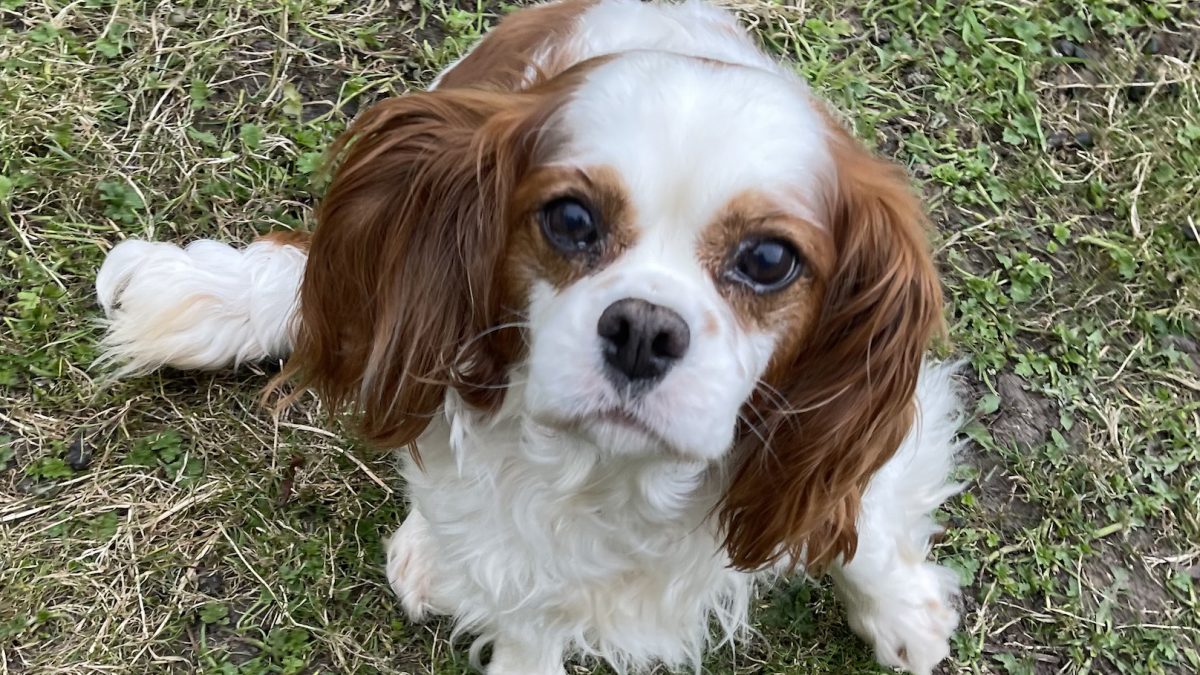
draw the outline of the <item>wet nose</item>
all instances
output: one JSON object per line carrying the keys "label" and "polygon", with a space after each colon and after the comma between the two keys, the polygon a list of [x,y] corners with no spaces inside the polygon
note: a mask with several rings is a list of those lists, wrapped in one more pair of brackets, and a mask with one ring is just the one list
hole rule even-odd
{"label": "wet nose", "polygon": [[602,313],[596,329],[601,339],[603,355],[609,367],[609,377],[620,385],[649,383],[659,379],[686,353],[690,342],[690,332],[687,324],[679,314],[668,308],[639,299],[627,298],[613,303]]}

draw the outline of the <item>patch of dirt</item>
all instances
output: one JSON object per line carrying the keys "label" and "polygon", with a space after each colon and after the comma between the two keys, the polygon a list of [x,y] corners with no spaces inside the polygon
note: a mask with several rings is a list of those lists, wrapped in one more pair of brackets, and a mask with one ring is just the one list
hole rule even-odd
{"label": "patch of dirt", "polygon": [[1186,60],[1188,56],[1196,54],[1197,48],[1196,36],[1183,32],[1155,31],[1148,28],[1135,32],[1136,44],[1143,54],[1154,56],[1174,57]]}
{"label": "patch of dirt", "polygon": [[1055,85],[1057,94],[1067,100],[1086,97],[1089,92],[1093,91],[1095,86],[1101,83],[1101,78],[1089,69],[1063,65],[1053,69],[1050,74],[1049,80]]}
{"label": "patch of dirt", "polygon": [[220,570],[211,570],[202,564],[196,567],[196,587],[199,592],[211,597],[218,598],[223,597],[226,591],[226,581]]}
{"label": "patch of dirt", "polygon": [[446,41],[447,34],[443,27],[442,22],[432,17],[428,17],[422,26],[420,22],[422,9],[414,0],[400,0],[395,6],[398,17],[404,20],[411,20],[414,26],[411,32],[411,38],[416,45],[428,44],[432,46],[439,45]]}
{"label": "patch of dirt", "polygon": [[28,27],[33,25],[21,12],[13,11],[0,11],[0,29],[11,29],[15,31],[23,31],[28,29]]}
{"label": "patch of dirt", "polygon": [[[180,655],[192,660],[202,653],[221,656],[224,663],[236,666],[241,666],[252,660],[261,653],[260,647],[252,642],[238,635],[230,627],[218,625],[210,625],[205,628],[204,637],[204,650],[200,649],[201,642],[200,631],[201,625],[198,621],[188,627],[188,636],[192,644],[191,649],[183,648]],[[235,620],[231,614],[230,621]]]}
{"label": "patch of dirt", "polygon": [[[423,79],[420,72],[421,59],[415,57],[424,42],[436,47],[444,41],[445,34],[438,19],[428,16],[424,26],[420,26],[421,10],[416,2],[401,1],[393,4],[385,19],[387,27],[372,37],[378,46],[365,51],[354,45],[321,40],[310,35],[297,35],[293,44],[301,50],[292,52],[285,80],[299,92],[302,103],[301,117],[304,123],[323,115],[340,104],[340,112],[348,119],[355,117],[359,111],[396,92],[376,91],[340,103],[344,85],[354,75],[369,71],[384,71],[401,75],[408,81]],[[233,104],[242,98],[253,101],[265,94],[270,82],[269,63],[282,59],[276,52],[285,46],[273,39],[260,37],[231,47],[229,62],[256,64],[257,71],[225,73],[223,78],[241,76],[214,89],[209,99],[214,103]],[[373,61],[366,68],[361,60]]]}
{"label": "patch of dirt", "polygon": [[[1063,103],[1074,101],[1086,101],[1097,104],[1103,110],[1110,90],[1100,85],[1125,85],[1122,97],[1128,105],[1138,106],[1152,95],[1174,97],[1181,89],[1175,81],[1158,87],[1147,84],[1162,80],[1171,70],[1168,61],[1193,61],[1196,57],[1196,42],[1191,34],[1134,28],[1132,44],[1123,41],[1076,44],[1065,38],[1054,41],[1054,50],[1069,61],[1049,66],[1041,79],[1045,87],[1043,97]],[[1095,119],[1096,123],[1103,123],[1104,119]]]}
{"label": "patch of dirt", "polygon": [[1013,373],[1005,373],[1000,375],[997,381],[997,391],[1001,398],[1000,408],[989,425],[994,438],[1003,443],[1013,443],[1022,448],[1029,448],[1042,443],[1048,438],[1049,430],[1058,424],[1058,409],[1052,401],[1027,390],[1023,379]]}
{"label": "patch of dirt", "polygon": [[[9,471],[14,469],[27,463],[31,455],[33,445],[28,441],[15,435],[12,440],[2,447],[6,448],[12,453],[8,461],[0,464],[0,475],[3,475]],[[18,475],[14,472],[13,476]]]}
{"label": "patch of dirt", "polygon": [[1175,335],[1169,335],[1163,341],[1165,346],[1172,347],[1176,350],[1185,354],[1188,356],[1191,364],[1191,370],[1195,373],[1200,373],[1200,344],[1194,339],[1188,337]]}
{"label": "patch of dirt", "polygon": [[[1134,552],[1123,551],[1116,545],[1100,546],[1097,554],[1085,558],[1081,567],[1082,607],[1090,613],[1085,616],[1098,618],[1117,626],[1134,626],[1143,624],[1172,626],[1181,623],[1180,609],[1167,590],[1161,574],[1136,560],[1156,547],[1149,535],[1142,532],[1135,532],[1128,538]],[[1096,665],[1102,672],[1116,672],[1117,668],[1102,656]],[[1195,643],[1184,633],[1176,644],[1182,646]],[[1107,617],[1098,617],[1100,608],[1107,606]]]}
{"label": "patch of dirt", "polygon": [[1021,485],[998,459],[986,453],[979,452],[964,458],[968,463],[979,469],[980,475],[974,486],[969,488],[976,496],[982,508],[994,518],[996,528],[1006,533],[1018,533],[1042,520],[1043,514],[1041,507],[1025,498],[1025,492]]}
{"label": "patch of dirt", "polygon": [[1173,603],[1161,579],[1152,571],[1141,564],[1131,560],[1116,546],[1101,546],[1098,555],[1086,557],[1083,561],[1081,571],[1081,582],[1086,589],[1083,594],[1083,606],[1094,613],[1107,602],[1113,619],[1118,624],[1160,623]]}
{"label": "patch of dirt", "polygon": [[915,133],[930,133],[932,124],[929,116],[914,111],[892,116],[876,125],[876,145],[879,152],[887,156],[897,159],[902,159],[905,151],[905,139],[907,135]]}
{"label": "patch of dirt", "polygon": [[[991,514],[995,527],[1006,534],[1016,534],[1042,520],[1045,513],[1040,506],[1026,498],[1026,490],[1019,478],[1014,475],[999,457],[983,451],[973,444],[963,458],[964,462],[978,469],[979,477],[969,489],[977,498],[982,509]],[[1056,410],[1052,402],[1026,391],[1021,377],[1005,372],[999,378],[997,388],[1002,400],[998,411],[986,424],[995,439],[1002,444],[1015,443],[1023,448],[1046,440],[1050,428],[1058,423]],[[982,384],[972,378],[971,384],[975,401],[988,392]]]}

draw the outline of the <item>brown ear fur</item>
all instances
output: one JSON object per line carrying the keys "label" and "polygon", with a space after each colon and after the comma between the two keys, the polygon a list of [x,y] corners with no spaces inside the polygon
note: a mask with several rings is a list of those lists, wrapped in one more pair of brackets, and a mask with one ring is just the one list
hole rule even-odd
{"label": "brown ear fur", "polygon": [[336,143],[330,156],[343,155],[320,209],[301,289],[300,319],[294,351],[282,376],[297,376],[301,388],[312,388],[332,407],[348,407],[359,413],[360,431],[367,440],[392,448],[412,443],[443,403],[446,386],[453,385],[473,406],[492,409],[502,400],[506,367],[520,348],[520,335],[494,328],[504,322],[504,301],[495,283],[508,238],[505,208],[513,182],[524,171],[536,136],[523,122],[523,95],[467,90],[429,92],[387,100],[367,111]]}
{"label": "brown ear fur", "polygon": [[819,318],[797,351],[774,363],[763,381],[775,390],[754,400],[761,425],[742,437],[741,461],[720,512],[732,564],[741,569],[756,569],[782,560],[818,571],[840,557],[847,561],[856,552],[858,504],[871,476],[895,453],[914,420],[913,397],[922,358],[932,336],[942,329],[942,293],[925,236],[923,212],[902,169],[874,157],[840,129],[833,140],[838,176],[836,197],[832,200],[830,224],[836,245],[837,265],[828,281]]}

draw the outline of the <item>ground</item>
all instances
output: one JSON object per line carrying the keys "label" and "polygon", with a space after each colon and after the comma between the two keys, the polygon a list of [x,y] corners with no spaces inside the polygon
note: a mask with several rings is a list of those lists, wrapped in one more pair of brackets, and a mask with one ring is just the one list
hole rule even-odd
{"label": "ground", "polygon": [[[0,0],[0,568],[0,673],[101,672],[468,672],[464,646],[449,644],[447,624],[408,625],[382,579],[381,539],[402,520],[397,479],[388,455],[362,446],[309,400],[275,420],[256,399],[265,373],[163,373],[102,388],[92,367],[98,336],[92,278],[107,249],[126,236],[181,241],[201,236],[242,242],[270,229],[310,227],[322,150],[359,108],[425,83],[509,7],[435,0],[163,0]],[[1200,669],[1200,336],[1200,9],[1189,0],[929,0],[745,0],[735,7],[775,53],[794,62],[865,140],[910,168],[925,190],[947,291],[950,334],[974,392],[962,495],[946,508],[947,535],[935,552],[964,579],[964,620],[945,673],[1184,673]],[[794,583],[765,598],[757,615],[761,638],[708,658],[711,673],[880,673],[849,629],[826,584]]]}

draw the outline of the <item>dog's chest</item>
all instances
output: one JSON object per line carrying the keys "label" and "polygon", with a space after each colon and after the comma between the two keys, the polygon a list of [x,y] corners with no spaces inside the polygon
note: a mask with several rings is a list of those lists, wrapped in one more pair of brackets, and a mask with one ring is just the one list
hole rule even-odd
{"label": "dog's chest", "polygon": [[716,498],[705,471],[659,458],[597,458],[594,451],[566,438],[533,443],[516,422],[489,427],[486,432],[432,428],[422,443],[423,469],[408,463],[405,471],[413,504],[429,521],[439,566],[451,580],[445,594],[454,598],[461,616],[480,603],[490,611],[513,615],[528,611],[558,623],[562,629],[582,630],[598,644],[625,645],[695,645],[703,642],[712,613],[733,629],[742,626],[752,583],[750,576],[729,569],[709,516]]}

